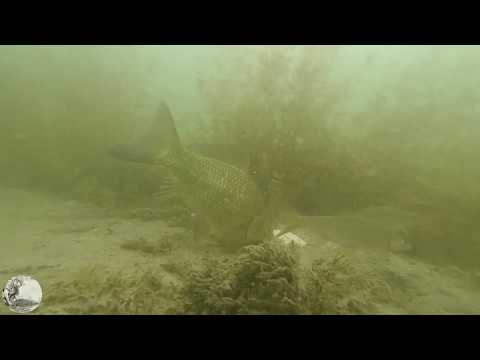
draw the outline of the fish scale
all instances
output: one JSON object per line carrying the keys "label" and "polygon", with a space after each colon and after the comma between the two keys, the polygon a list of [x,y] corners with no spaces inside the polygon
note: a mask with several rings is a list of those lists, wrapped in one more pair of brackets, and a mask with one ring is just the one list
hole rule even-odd
{"label": "fish scale", "polygon": [[242,216],[253,217],[257,215],[263,204],[263,197],[256,185],[245,172],[230,165],[217,160],[204,157],[191,153],[185,152],[176,166],[172,168],[173,175],[186,187],[191,187],[182,193],[188,203],[196,202],[195,198],[203,202],[199,205],[206,211],[216,209],[219,211],[227,211],[232,213],[232,215],[241,217],[237,220],[242,221]]}

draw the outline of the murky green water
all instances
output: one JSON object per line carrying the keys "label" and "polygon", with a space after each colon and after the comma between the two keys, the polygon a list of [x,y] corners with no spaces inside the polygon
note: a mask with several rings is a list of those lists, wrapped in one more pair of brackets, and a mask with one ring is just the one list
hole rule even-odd
{"label": "murky green water", "polygon": [[[4,282],[19,272],[27,272],[45,285],[45,299],[37,313],[184,313],[194,311],[229,313],[478,313],[480,247],[477,203],[480,195],[479,170],[476,159],[480,131],[478,120],[479,46],[1,46],[0,59],[0,280]],[[283,252],[262,258],[267,268],[277,269],[274,280],[289,283],[290,308],[279,304],[278,296],[285,297],[285,287],[271,288],[257,278],[257,286],[270,296],[250,295],[270,305],[259,308],[253,300],[244,302],[247,284],[220,291],[221,281],[236,283],[246,272],[255,274],[259,269],[249,268],[252,256],[273,251],[264,243],[272,229],[284,229],[303,239],[289,248],[296,260],[288,265],[295,277],[281,272]],[[317,288],[305,273],[310,268],[319,281],[328,282],[325,271],[340,275],[358,273],[324,259],[327,268],[314,272],[311,267],[329,253],[342,254],[351,268],[367,269],[362,280],[376,285],[366,292],[359,292],[352,279],[330,289],[328,305],[311,302]],[[193,171],[196,165],[172,154],[170,125],[176,128],[183,151],[225,164]],[[110,156],[112,147],[128,143],[156,161],[134,163]],[[173,120],[169,126],[157,115],[161,100],[167,104]],[[244,201],[246,183],[256,187],[262,201]],[[197,291],[223,300],[210,309]],[[233,262],[231,266],[209,265],[204,256]],[[207,292],[190,287],[192,278],[210,285]],[[391,298],[379,297],[375,290],[389,288]],[[152,301],[161,292],[165,294],[159,304]],[[226,250],[222,243],[240,244]],[[244,175],[229,170],[232,165]]]}

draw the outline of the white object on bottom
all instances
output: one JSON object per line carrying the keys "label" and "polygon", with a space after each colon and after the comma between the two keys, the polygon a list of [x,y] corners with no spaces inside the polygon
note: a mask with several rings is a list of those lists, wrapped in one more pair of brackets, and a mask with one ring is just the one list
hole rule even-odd
{"label": "white object on bottom", "polygon": [[[302,247],[306,246],[307,244],[304,240],[295,234],[290,232],[283,234],[277,238],[285,244],[288,245],[292,244],[295,245]],[[280,230],[276,229],[273,232],[273,233],[275,237],[280,233]]]}

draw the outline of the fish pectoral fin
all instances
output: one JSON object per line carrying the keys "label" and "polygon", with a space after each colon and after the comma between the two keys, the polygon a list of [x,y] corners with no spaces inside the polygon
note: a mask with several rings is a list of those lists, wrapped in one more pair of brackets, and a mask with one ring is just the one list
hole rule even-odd
{"label": "fish pectoral fin", "polygon": [[179,182],[174,176],[170,175],[165,177],[155,193],[151,196],[158,199],[171,199],[178,198],[181,193],[181,190]]}

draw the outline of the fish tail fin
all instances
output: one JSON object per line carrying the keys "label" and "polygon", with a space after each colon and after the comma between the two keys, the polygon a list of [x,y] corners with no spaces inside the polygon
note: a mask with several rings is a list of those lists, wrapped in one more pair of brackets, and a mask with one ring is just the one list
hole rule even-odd
{"label": "fish tail fin", "polygon": [[174,119],[168,106],[163,100],[158,107],[156,117],[152,125],[149,134],[148,132],[143,140],[147,143],[152,143],[157,144],[157,149],[161,151],[166,151],[172,154],[179,154],[183,152],[183,148],[178,134]]}
{"label": "fish tail fin", "polygon": [[164,158],[167,156],[177,156],[181,154],[183,150],[174,120],[168,105],[163,101],[161,101],[154,119],[145,132],[140,136],[128,144],[117,145],[111,148],[109,152],[111,156],[120,160],[148,164],[157,164],[160,158]]}

